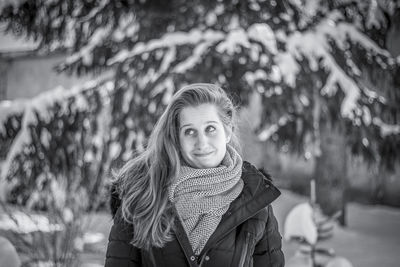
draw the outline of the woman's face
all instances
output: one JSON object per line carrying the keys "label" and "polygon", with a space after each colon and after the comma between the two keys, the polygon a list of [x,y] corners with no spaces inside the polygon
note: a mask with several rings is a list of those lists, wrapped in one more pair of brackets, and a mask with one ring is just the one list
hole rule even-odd
{"label": "woman's face", "polygon": [[179,115],[179,138],[181,153],[183,158],[188,165],[195,168],[209,168],[216,167],[220,164],[226,153],[226,145],[229,141],[231,136],[231,129],[226,130],[218,114],[218,111],[216,106],[212,104],[202,104],[195,107],[187,107],[183,108]]}

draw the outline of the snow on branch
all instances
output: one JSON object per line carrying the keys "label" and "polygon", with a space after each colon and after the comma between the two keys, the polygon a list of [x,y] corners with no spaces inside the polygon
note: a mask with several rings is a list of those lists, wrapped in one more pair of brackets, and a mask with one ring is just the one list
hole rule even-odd
{"label": "snow on branch", "polygon": [[376,54],[380,54],[389,58],[391,58],[390,53],[386,50],[382,48],[367,36],[360,31],[354,24],[350,24],[346,22],[336,22],[343,16],[337,11],[331,13],[324,22],[319,25],[316,30],[322,34],[328,35],[332,37],[332,38],[341,49],[346,50],[346,45],[347,39],[350,39],[353,43],[357,43],[364,47],[367,51],[369,50]]}
{"label": "snow on branch", "polygon": [[372,121],[373,124],[379,127],[381,134],[382,137],[385,137],[389,135],[395,135],[400,134],[400,125],[396,125],[388,124],[382,121],[380,118],[376,117],[375,116]]}
{"label": "snow on branch", "polygon": [[[276,39],[272,30],[268,25],[264,24],[256,23],[250,26],[247,31],[239,26],[232,17],[230,28],[227,33],[210,29],[205,30],[195,29],[188,32],[177,32],[164,34],[161,38],[151,40],[145,43],[141,42],[136,44],[131,50],[123,50],[107,61],[107,64],[110,65],[123,62],[127,62],[134,57],[155,51],[161,55],[162,60],[158,69],[151,68],[143,75],[134,75],[140,87],[144,88],[150,82],[160,82],[165,85],[157,86],[157,90],[151,95],[154,95],[165,90],[160,88],[170,88],[169,82],[158,81],[160,77],[165,74],[181,74],[186,72],[202,62],[205,55],[214,47],[217,52],[222,53],[226,53],[231,56],[237,52],[240,52],[240,47],[250,49],[250,54],[256,62],[259,58],[262,46],[272,54],[277,53]],[[185,45],[190,46],[192,50],[191,55],[176,63],[178,46],[183,46]],[[171,66],[174,62],[176,64],[172,69]]]}
{"label": "snow on branch", "polygon": [[135,21],[135,15],[131,13],[127,13],[129,14],[125,14],[120,17],[118,23],[118,27],[114,30],[112,34],[113,36],[113,40],[117,42],[121,42],[122,41],[126,38],[130,38],[131,40],[135,40],[136,37],[137,39],[137,32],[139,29],[139,25],[137,21]]}
{"label": "snow on branch", "polygon": [[289,0],[289,1],[295,8],[299,10],[302,15],[301,17],[300,15],[299,26],[302,28],[312,21],[315,16],[320,10],[323,5],[321,5],[321,0],[308,0],[304,1],[300,0]]}
{"label": "snow on branch", "polygon": [[259,42],[262,43],[265,48],[273,54],[277,54],[277,47],[275,35],[271,28],[266,24],[258,23],[254,23],[256,24],[251,25],[247,31],[248,33],[249,38]]}
{"label": "snow on branch", "polygon": [[368,9],[368,14],[366,20],[366,25],[369,29],[373,27],[380,28],[381,25],[385,20],[383,13],[379,7],[377,0],[371,0]]}
{"label": "snow on branch", "polygon": [[43,215],[37,214],[30,214],[20,211],[15,211],[12,215],[6,214],[0,216],[0,230],[10,231],[27,234],[28,233],[39,232],[45,232],[62,231],[62,224],[57,224],[51,223],[47,217]]}
{"label": "snow on branch", "polygon": [[[21,128],[12,143],[5,159],[0,164],[0,188],[6,191],[5,187],[6,177],[11,167],[13,161],[16,156],[23,151],[24,147],[32,142],[30,127],[37,124],[39,119],[46,122],[52,119],[49,109],[56,104],[60,105],[62,112],[68,112],[68,103],[67,99],[74,97],[75,108],[78,110],[85,110],[89,108],[89,105],[86,99],[82,94],[85,90],[89,90],[102,85],[105,90],[109,91],[113,89],[114,83],[110,80],[111,76],[107,74],[95,80],[87,82],[82,86],[76,86],[68,90],[67,90],[62,87],[58,87],[52,90],[43,93],[32,99],[26,100],[18,100],[14,102],[8,101],[0,104],[0,114],[2,114],[0,120],[1,130],[4,131],[4,125],[10,116],[17,114],[22,114]],[[45,134],[45,137],[42,136],[42,142],[47,143]]]}
{"label": "snow on branch", "polygon": [[345,97],[341,105],[340,111],[342,116],[347,118],[353,119],[353,110],[357,109],[357,101],[360,96],[360,90],[356,83],[339,68],[337,66],[336,68],[332,68],[328,78],[324,86],[321,90],[321,94],[333,95],[337,89],[337,84],[339,84],[341,89],[345,92]]}
{"label": "snow on branch", "polygon": [[98,3],[98,6],[92,9],[91,10],[87,15],[79,19],[79,23],[80,22],[88,21],[93,18],[102,11],[109,2],[109,0],[102,0],[101,2],[97,1],[94,3]]}
{"label": "snow on branch", "polygon": [[216,48],[218,52],[223,53],[225,52],[229,55],[233,55],[242,47],[250,49],[257,55],[259,54],[259,47],[253,42],[255,41],[262,44],[266,50],[273,54],[277,53],[276,39],[271,28],[266,24],[255,23],[246,30],[242,28],[233,26],[228,32],[218,31],[208,29],[204,31],[196,28],[188,32],[174,32],[164,34],[161,38],[151,40],[145,43],[141,42],[137,43],[131,50],[122,50],[113,57],[108,60],[107,65],[112,65],[116,63],[123,62],[130,58],[162,48],[170,48],[185,45],[195,45],[193,52],[192,58],[188,58],[175,67],[173,72],[180,73],[194,66],[200,60],[202,55],[213,45],[219,42]]}
{"label": "snow on branch", "polygon": [[206,41],[197,45],[195,49],[193,51],[192,56],[179,63],[174,69],[173,72],[176,73],[185,73],[187,70],[192,68],[201,60],[202,56],[213,43],[214,42],[206,42]]}
{"label": "snow on branch", "polygon": [[296,83],[297,74],[298,74],[300,70],[300,66],[297,62],[295,58],[291,53],[287,52],[282,52],[284,53],[279,53],[275,58],[275,62],[279,69],[283,80],[284,82],[293,88],[295,87]]}
{"label": "snow on branch", "polygon": [[240,28],[236,28],[229,31],[223,41],[219,43],[216,49],[219,53],[226,53],[231,56],[235,54],[242,47],[258,52],[257,45],[253,41],[259,42],[263,45],[266,50],[273,54],[277,54],[277,48],[276,39],[274,34],[272,30],[267,24],[255,23],[247,29]]}
{"label": "snow on branch", "polygon": [[7,122],[8,118],[12,116],[13,115],[18,115],[23,113],[24,111],[27,100],[23,99],[22,99],[12,101],[8,100],[0,101],[0,134],[5,134],[6,131],[5,124]]}
{"label": "snow on branch", "polygon": [[219,53],[223,53],[225,52],[229,55],[231,56],[235,54],[240,47],[241,46],[246,48],[250,48],[250,43],[247,37],[246,33],[243,28],[239,28],[229,32],[226,36],[226,37],[216,48],[216,49]]}
{"label": "snow on branch", "polygon": [[[286,42],[287,53],[278,54],[276,58],[276,63],[280,69],[285,82],[293,88],[295,85],[295,79],[298,74],[300,67],[296,61],[306,57],[312,70],[317,70],[320,62],[325,69],[329,71],[329,75],[325,84],[321,90],[321,94],[326,94],[331,95],[336,93],[338,84],[345,94],[345,97],[340,108],[342,116],[352,119],[354,114],[353,111],[359,108],[357,102],[360,97],[360,88],[354,79],[347,74],[337,63],[330,51],[331,47],[329,40],[331,39],[335,41],[339,48],[346,51],[346,42],[351,41],[361,44],[365,49],[384,56],[390,58],[390,54],[384,49],[381,48],[374,42],[354,27],[356,26],[343,22],[334,22],[341,17],[337,12],[333,12],[326,19],[321,21],[314,29],[303,32],[295,32],[287,37]],[[360,71],[351,60],[348,63],[354,75],[358,75]]]}
{"label": "snow on branch", "polygon": [[97,46],[101,46],[110,35],[112,32],[112,27],[110,24],[105,27],[101,27],[97,28],[95,32],[93,34],[88,42],[88,44],[84,46],[77,52],[68,57],[65,61],[65,65],[70,65],[76,62],[81,59],[82,59],[82,63],[85,65],[91,65],[93,60],[93,56],[92,52]]}
{"label": "snow on branch", "polygon": [[107,64],[112,65],[116,63],[122,62],[129,58],[148,52],[161,48],[183,45],[188,44],[195,44],[200,43],[204,41],[218,41],[224,39],[224,33],[211,30],[202,31],[198,29],[194,29],[189,32],[178,32],[168,33],[163,36],[159,39],[151,40],[147,43],[139,42],[129,51],[125,49],[116,54],[115,56],[108,60]]}

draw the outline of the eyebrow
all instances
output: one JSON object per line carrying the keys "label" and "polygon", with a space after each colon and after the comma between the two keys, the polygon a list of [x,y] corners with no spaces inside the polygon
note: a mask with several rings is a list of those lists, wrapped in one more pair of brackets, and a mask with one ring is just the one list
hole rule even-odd
{"label": "eyebrow", "polygon": [[[184,125],[183,125],[179,128],[181,129],[185,127],[193,125],[194,124],[189,123]],[[206,123],[219,123],[216,121],[206,121]]]}

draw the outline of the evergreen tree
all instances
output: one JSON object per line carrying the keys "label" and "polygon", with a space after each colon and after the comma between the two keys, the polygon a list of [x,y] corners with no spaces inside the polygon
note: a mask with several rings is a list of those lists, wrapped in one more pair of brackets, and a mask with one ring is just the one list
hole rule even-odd
{"label": "evergreen tree", "polygon": [[[216,83],[226,88],[240,104],[247,105],[249,93],[258,92],[262,99],[262,115],[257,134],[262,141],[271,140],[281,148],[316,158],[317,200],[328,215],[344,207],[347,155],[350,152],[390,168],[399,160],[400,145],[399,104],[400,97],[399,58],[388,52],[388,38],[398,24],[400,1],[352,0],[289,0],[277,1],[273,0],[165,1],[150,0],[82,1],[45,0],[31,1],[27,0],[3,4],[1,21],[7,22],[9,32],[19,35],[32,37],[39,41],[41,52],[50,52],[59,49],[68,49],[71,54],[58,70],[78,73],[114,71],[112,93],[108,98],[111,120],[107,125],[111,133],[106,143],[107,159],[116,162],[127,160],[135,150],[142,150],[145,140],[173,92],[185,84],[199,81]],[[17,133],[24,124],[17,122],[11,133],[2,134],[2,142],[12,150]],[[26,152],[22,150],[18,153],[3,155],[10,163],[14,158],[26,157]],[[2,167],[3,179],[15,175],[15,168],[11,169]],[[32,134],[39,127],[36,123],[30,130]],[[10,119],[3,119],[3,125],[10,125]],[[59,158],[50,153],[49,161]],[[48,171],[45,166],[36,173]],[[15,120],[20,122],[21,116],[17,115]],[[39,157],[36,152],[31,157]],[[23,178],[27,173],[19,173]]]}

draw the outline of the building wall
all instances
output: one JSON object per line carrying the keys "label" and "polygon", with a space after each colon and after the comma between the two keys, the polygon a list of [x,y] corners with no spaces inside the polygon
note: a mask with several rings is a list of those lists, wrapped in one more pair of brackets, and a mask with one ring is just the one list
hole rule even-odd
{"label": "building wall", "polygon": [[[53,89],[58,86],[62,86],[68,89],[74,85],[81,84],[93,77],[87,76],[84,77],[70,76],[64,73],[59,74],[55,71],[54,67],[65,59],[65,54],[57,54],[53,55],[41,56],[31,55],[27,55],[4,58],[0,60],[0,72],[6,68],[6,73],[3,73],[1,78],[0,93],[0,99],[12,100],[18,98],[31,98],[42,92]],[[3,89],[3,96],[1,96],[1,90]],[[2,88],[4,83],[6,89]]]}

